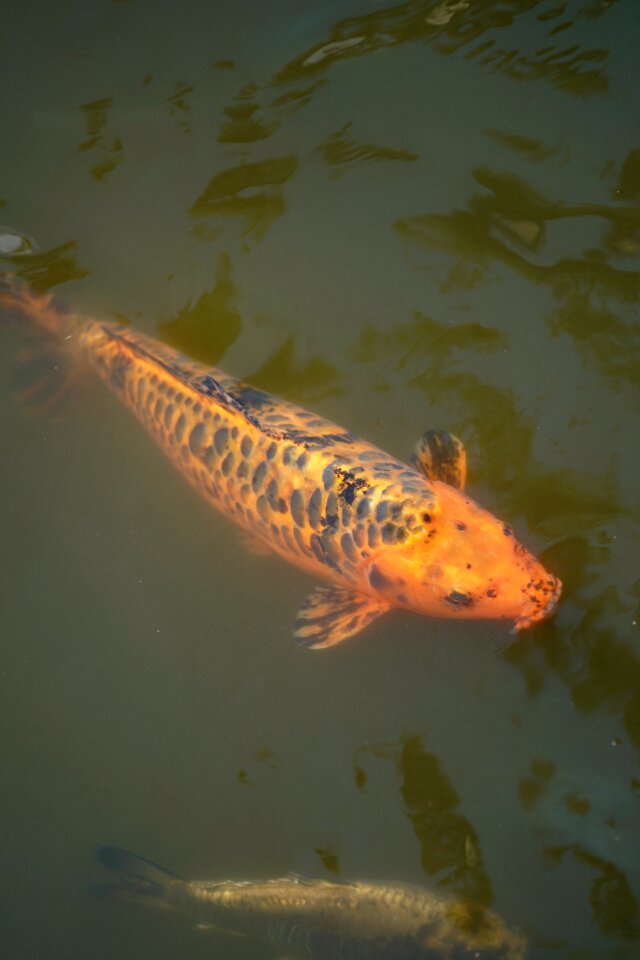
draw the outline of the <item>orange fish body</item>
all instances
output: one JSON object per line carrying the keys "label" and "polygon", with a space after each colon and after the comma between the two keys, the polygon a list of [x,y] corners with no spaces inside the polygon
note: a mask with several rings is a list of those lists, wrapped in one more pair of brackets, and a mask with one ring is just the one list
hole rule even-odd
{"label": "orange fish body", "polygon": [[556,606],[562,585],[516,540],[511,529],[463,494],[465,467],[463,445],[449,434],[427,434],[416,449],[411,468],[334,423],[208,367],[193,362],[156,341],[117,323],[102,322],[55,310],[49,297],[37,298],[23,288],[4,297],[5,304],[19,308],[88,362],[134,413],[189,481],[209,502],[246,531],[252,540],[329,583],[315,589],[301,606],[295,626],[296,640],[312,648],[327,647],[353,634],[394,606],[434,617],[511,619],[521,629],[549,615]]}

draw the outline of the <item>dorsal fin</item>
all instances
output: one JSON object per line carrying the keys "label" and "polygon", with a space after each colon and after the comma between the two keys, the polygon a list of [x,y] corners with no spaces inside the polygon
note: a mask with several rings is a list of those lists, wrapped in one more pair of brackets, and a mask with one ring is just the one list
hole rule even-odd
{"label": "dorsal fin", "polygon": [[199,376],[190,375],[181,370],[178,366],[163,358],[158,352],[152,351],[136,339],[104,325],[103,332],[108,338],[117,342],[134,354],[160,367],[181,383],[186,388],[213,399],[224,408],[243,417],[246,421],[268,435],[282,437],[281,433],[273,430],[266,426],[237,399],[231,395],[211,373],[206,372]]}
{"label": "dorsal fin", "polygon": [[282,439],[282,433],[267,427],[239,401],[234,397],[221,385],[219,381],[210,374],[206,374],[202,377],[189,382],[193,388],[199,392],[216,400],[219,404],[227,409],[240,415],[248,422],[270,436],[275,436]]}
{"label": "dorsal fin", "polygon": [[[221,380],[219,371],[210,372],[205,367],[198,370],[182,370],[179,365],[180,357],[176,356],[176,362],[149,348],[135,337],[104,324],[103,332],[109,339],[117,341],[126,349],[163,369],[187,389],[211,398],[222,407],[240,417],[264,434],[276,440],[291,442],[305,449],[318,449],[334,444],[354,444],[354,435],[320,418],[312,418],[312,423],[308,425],[294,421],[273,425],[267,422],[276,405],[284,410],[293,406],[239,381],[233,381],[233,387],[228,389]],[[227,378],[222,373],[222,380]]]}
{"label": "dorsal fin", "polygon": [[410,459],[413,465],[431,480],[438,480],[463,491],[466,479],[466,453],[462,442],[452,434],[446,431],[427,431],[416,445]]}

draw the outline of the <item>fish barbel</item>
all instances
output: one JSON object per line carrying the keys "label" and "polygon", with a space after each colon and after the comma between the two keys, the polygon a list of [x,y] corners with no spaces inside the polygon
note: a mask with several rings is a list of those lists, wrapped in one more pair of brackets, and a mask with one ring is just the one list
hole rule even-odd
{"label": "fish barbel", "polygon": [[79,363],[88,363],[133,412],[177,467],[204,498],[239,526],[261,551],[271,551],[325,581],[301,604],[294,630],[297,641],[313,650],[331,646],[354,634],[394,606],[433,617],[510,619],[520,630],[552,614],[562,586],[519,542],[511,529],[464,494],[466,458],[462,443],[447,432],[428,432],[416,446],[409,466],[332,422],[213,369],[194,362],[157,341],[118,323],[97,320],[57,309],[51,296],[36,297],[26,286],[0,293],[0,305],[19,310]]}
{"label": "fish barbel", "polygon": [[245,936],[280,947],[290,959],[339,960],[524,960],[526,940],[518,933],[509,930],[499,917],[482,907],[462,902],[411,885],[319,880],[292,876],[272,880],[240,882],[189,882],[147,860],[114,846],[101,846],[96,851],[97,862],[120,875],[115,882],[96,885],[97,892],[118,896],[186,914],[200,930]]}

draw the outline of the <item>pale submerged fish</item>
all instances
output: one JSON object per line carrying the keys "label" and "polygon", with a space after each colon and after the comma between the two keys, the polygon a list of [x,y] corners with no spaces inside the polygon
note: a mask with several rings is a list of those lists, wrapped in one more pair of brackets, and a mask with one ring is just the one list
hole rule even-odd
{"label": "pale submerged fish", "polygon": [[525,939],[507,928],[499,917],[484,908],[459,902],[416,886],[362,882],[339,882],[290,876],[279,879],[243,882],[223,881],[187,881],[134,854],[112,846],[100,846],[95,853],[99,863],[120,875],[118,880],[98,887],[99,891],[186,914],[198,929],[223,934],[243,935],[255,941],[271,944],[290,960],[445,960],[524,960]]}

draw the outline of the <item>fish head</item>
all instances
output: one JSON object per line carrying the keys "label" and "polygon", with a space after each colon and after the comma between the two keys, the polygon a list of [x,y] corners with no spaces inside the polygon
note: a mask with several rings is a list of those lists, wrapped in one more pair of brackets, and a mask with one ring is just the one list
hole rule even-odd
{"label": "fish head", "polygon": [[380,585],[380,592],[393,602],[428,616],[514,620],[516,630],[524,629],[552,614],[557,604],[562,586],[559,579],[546,571],[542,564],[516,539],[512,529],[459,490],[439,481],[432,481],[433,494],[419,514],[419,523],[412,525],[411,533],[403,542],[377,555],[374,560],[374,576],[368,575],[372,586]]}

